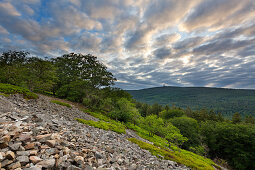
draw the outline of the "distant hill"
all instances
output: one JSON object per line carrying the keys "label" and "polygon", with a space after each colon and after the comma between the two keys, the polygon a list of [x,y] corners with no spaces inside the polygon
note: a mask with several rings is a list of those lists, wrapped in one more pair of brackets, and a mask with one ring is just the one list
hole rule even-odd
{"label": "distant hill", "polygon": [[168,86],[164,87],[158,87],[139,90],[127,90],[137,101],[144,102],[150,104],[156,103],[164,105],[168,104],[170,106],[174,104],[182,108],[186,108],[188,105],[192,109],[196,110],[204,108],[211,109],[215,111],[220,112],[224,115],[228,117],[232,116],[233,113],[238,112],[243,115],[250,114],[255,115],[255,90],[233,89],[216,88],[196,87],[177,87]]}

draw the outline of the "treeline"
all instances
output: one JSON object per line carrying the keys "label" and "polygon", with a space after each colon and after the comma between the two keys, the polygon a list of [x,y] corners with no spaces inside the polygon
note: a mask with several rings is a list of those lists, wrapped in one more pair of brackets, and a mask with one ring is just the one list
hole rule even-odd
{"label": "treeline", "polygon": [[71,53],[52,59],[48,59],[30,56],[28,53],[21,51],[9,51],[3,53],[0,57],[0,83],[5,83],[19,86],[27,88],[34,92],[43,93],[72,101],[81,103],[86,107],[93,111],[94,110],[99,111],[109,117],[124,123],[126,126],[137,126],[148,131],[150,137],[157,136],[166,139],[168,147],[175,145],[198,154],[222,161],[226,160],[229,165],[236,169],[255,169],[255,121],[253,116],[247,116],[244,121],[238,113],[234,114],[232,120],[225,119],[222,115],[210,110],[203,110],[195,111],[189,108],[184,109],[174,106],[170,107],[167,105],[163,106],[158,104],[149,105],[135,101],[130,94],[120,89],[111,87],[117,79],[109,72],[104,64],[98,61],[96,57],[90,54],[86,55]]}

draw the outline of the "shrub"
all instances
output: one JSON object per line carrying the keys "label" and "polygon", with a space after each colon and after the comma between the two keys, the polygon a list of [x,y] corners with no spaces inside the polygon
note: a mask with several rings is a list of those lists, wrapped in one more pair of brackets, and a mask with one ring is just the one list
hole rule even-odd
{"label": "shrub", "polygon": [[124,134],[126,133],[125,128],[126,127],[120,124],[118,125],[115,124],[102,121],[98,121],[98,122],[90,120],[88,120],[80,119],[76,118],[77,121],[84,124],[98,128],[106,130],[110,130],[118,133],[124,133]]}
{"label": "shrub", "polygon": [[55,100],[51,100],[51,103],[53,103],[64,106],[71,108],[72,106],[70,104],[62,102]]}
{"label": "shrub", "polygon": [[39,97],[36,94],[31,92],[27,89],[20,87],[8,84],[6,84],[0,83],[0,91],[1,93],[10,94],[23,94],[24,98],[29,99],[36,99]]}
{"label": "shrub", "polygon": [[162,118],[159,118],[155,115],[150,115],[148,116],[144,117],[146,118],[141,117],[140,120],[140,126],[145,129],[149,132],[149,136],[152,136],[156,134],[160,136],[163,136],[162,132],[165,130],[163,130],[164,128],[164,122]]}

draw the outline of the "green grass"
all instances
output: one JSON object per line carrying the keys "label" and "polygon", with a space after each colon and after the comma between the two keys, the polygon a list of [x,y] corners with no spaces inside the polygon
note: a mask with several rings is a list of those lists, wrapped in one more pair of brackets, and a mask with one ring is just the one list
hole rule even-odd
{"label": "green grass", "polygon": [[117,125],[109,122],[101,121],[96,121],[88,120],[80,119],[76,118],[77,121],[84,124],[98,128],[106,130],[110,130],[121,134],[122,133],[126,134],[124,133],[126,133],[125,128],[126,127],[121,124]]}
{"label": "green grass", "polygon": [[55,100],[51,100],[51,103],[53,103],[64,106],[71,108],[72,106],[70,104],[62,102]]}
{"label": "green grass", "polygon": [[151,154],[156,156],[159,157],[159,155],[163,156],[165,160],[166,159],[171,160],[176,162],[180,164],[183,164],[193,169],[202,170],[215,170],[215,168],[213,167],[219,168],[219,167],[215,165],[215,163],[211,160],[195,154],[191,152],[184,150],[178,148],[177,151],[173,151],[166,149],[168,148],[163,149],[151,144],[146,143],[134,138],[127,139],[133,143],[137,144],[140,148],[145,149],[151,152]]}
{"label": "green grass", "polygon": [[9,94],[23,94],[24,98],[29,99],[36,99],[39,97],[34,93],[30,92],[28,89],[16,86],[13,85],[0,83],[0,93],[5,94],[6,97]]}

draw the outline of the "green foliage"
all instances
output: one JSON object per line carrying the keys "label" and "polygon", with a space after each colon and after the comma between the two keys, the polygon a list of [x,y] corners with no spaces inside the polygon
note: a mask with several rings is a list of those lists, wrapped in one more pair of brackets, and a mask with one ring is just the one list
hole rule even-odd
{"label": "green foliage", "polygon": [[164,110],[158,114],[164,119],[169,119],[175,117],[180,117],[184,115],[184,111],[180,109],[167,109],[169,110]]}
{"label": "green foliage", "polygon": [[160,155],[164,157],[164,159],[175,161],[178,163],[183,164],[193,169],[202,170],[206,169],[209,170],[214,170],[214,167],[217,167],[214,162],[201,156],[195,154],[184,150],[181,150],[171,151],[165,148],[160,148],[156,146],[146,143],[134,138],[129,138],[128,140],[136,144],[143,149],[145,149],[151,152],[153,155],[158,156]]}
{"label": "green foliage", "polygon": [[227,160],[232,167],[236,169],[255,169],[255,127],[252,125],[225,123],[216,122],[210,121],[202,123],[201,131],[205,142],[209,148],[209,154],[212,158],[217,157]]}
{"label": "green foliage", "polygon": [[24,98],[29,99],[36,99],[39,97],[36,94],[31,92],[27,89],[20,87],[8,84],[6,84],[0,83],[0,92],[6,94],[23,94]]}
{"label": "green foliage", "polygon": [[51,100],[51,103],[53,103],[64,106],[71,108],[72,106],[70,104],[58,101],[59,100]]}
{"label": "green foliage", "polygon": [[160,136],[164,136],[163,132],[162,134],[164,127],[164,123],[163,119],[158,117],[155,115],[151,115],[147,116],[145,118],[141,117],[140,120],[140,126],[145,129],[149,132],[149,136],[152,136],[156,134]]}
{"label": "green foliage", "polygon": [[110,113],[110,117],[117,120],[124,122],[130,122],[128,121],[135,123],[136,121],[139,117],[140,116],[139,113],[135,107],[136,106],[125,98],[120,98],[116,103],[113,110]]}
{"label": "green foliage", "polygon": [[247,115],[245,118],[245,123],[251,124],[255,124],[255,118],[250,115]]}
{"label": "green foliage", "polygon": [[106,130],[110,130],[118,133],[124,133],[124,134],[126,133],[125,128],[125,126],[121,125],[122,124],[117,125],[109,122],[99,121],[98,122],[90,120],[79,119],[77,118],[76,120],[81,123],[86,124],[90,126],[91,126],[102,129]]}
{"label": "green foliage", "polygon": [[62,86],[70,83],[76,81],[85,81],[91,84],[89,85],[93,87],[108,86],[114,84],[115,79],[112,74],[113,73],[108,72],[106,67],[100,62],[99,62],[95,56],[88,54],[89,55],[84,55],[80,54],[70,53],[71,54],[66,54],[61,57],[57,57],[54,61],[55,64],[57,68],[57,73],[59,81],[58,86]]}
{"label": "green foliage", "polygon": [[232,122],[236,124],[237,123],[241,123],[242,119],[240,114],[237,112],[234,114],[233,114],[232,118]]}
{"label": "green foliage", "polygon": [[197,121],[195,119],[187,117],[176,117],[174,118],[169,120],[174,126],[178,128],[183,136],[188,138],[189,140],[184,142],[183,147],[185,149],[190,149],[188,148],[193,147],[193,150],[196,146],[200,145],[199,132],[199,125]]}
{"label": "green foliage", "polygon": [[178,146],[181,146],[184,142],[188,141],[188,138],[184,137],[183,136],[180,132],[181,131],[170,123],[168,123],[166,128],[164,129],[163,130],[164,135],[166,140],[168,141],[169,147],[171,147],[171,143],[173,143]]}

